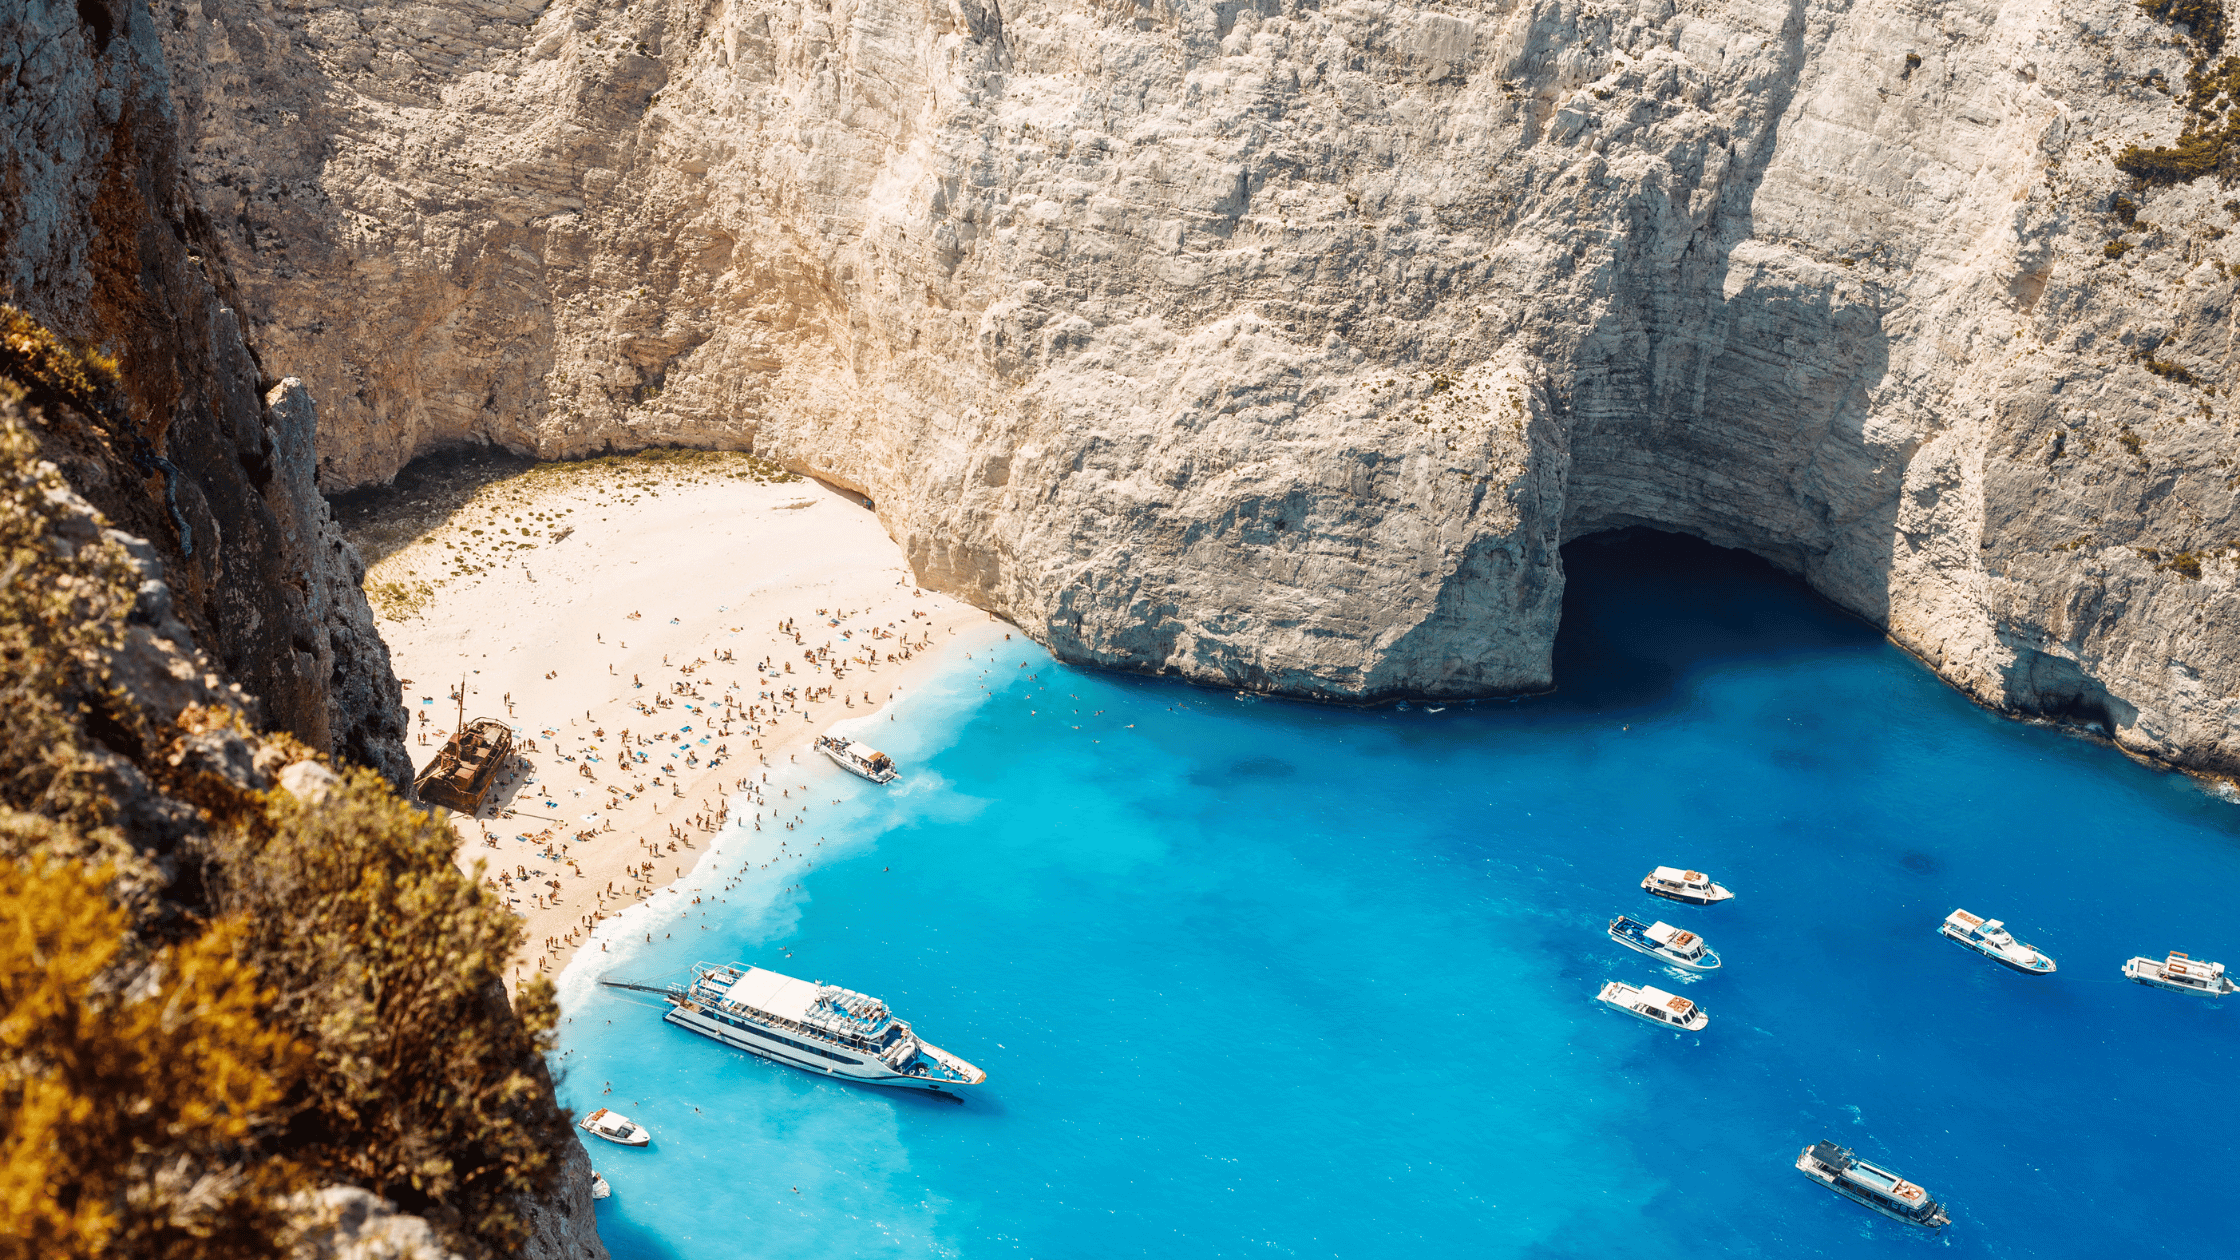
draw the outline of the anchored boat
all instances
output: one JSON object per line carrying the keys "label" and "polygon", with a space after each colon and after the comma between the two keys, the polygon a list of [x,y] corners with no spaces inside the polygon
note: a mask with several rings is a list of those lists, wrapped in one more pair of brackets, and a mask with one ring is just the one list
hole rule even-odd
{"label": "anchored boat", "polygon": [[2141,956],[2128,960],[2123,967],[2123,976],[2138,983],[2174,991],[2214,997],[2230,995],[2239,987],[2225,973],[2224,964],[2190,959],[2186,953],[2172,951],[2164,962]]}
{"label": "anchored boat", "polygon": [[892,760],[886,754],[861,743],[828,735],[819,735],[813,746],[843,768],[875,783],[884,784],[899,776]]}
{"label": "anchored boat", "polygon": [[1720,956],[1709,950],[1699,935],[1659,921],[1646,925],[1625,915],[1611,921],[1608,931],[1610,938],[1626,947],[1689,971],[1709,972],[1721,967]]}
{"label": "anchored boat", "polygon": [[1613,981],[1604,984],[1596,999],[1614,1009],[1659,1026],[1695,1031],[1707,1026],[1708,1016],[1692,1001],[1652,987],[1636,987]]}
{"label": "anchored boat", "polygon": [[627,1146],[642,1147],[650,1144],[650,1133],[638,1124],[607,1108],[600,1108],[579,1120],[579,1127],[608,1141]]}
{"label": "anchored boat", "polygon": [[602,986],[659,994],[670,1006],[663,1020],[732,1047],[817,1074],[869,1084],[925,1090],[949,1094],[986,1081],[986,1072],[919,1039],[877,999],[836,986],[799,980],[757,967],[698,963],[690,985],[658,986],[603,979]]}
{"label": "anchored boat", "polygon": [[1949,1213],[1922,1188],[1883,1168],[1856,1158],[1853,1152],[1825,1141],[1806,1146],[1800,1155],[1795,1167],[1823,1186],[1892,1219],[1936,1231],[1949,1223]]}
{"label": "anchored boat", "polygon": [[2053,959],[2032,947],[2016,940],[2000,920],[1987,920],[1962,909],[1956,909],[1940,924],[1940,934],[2011,969],[2029,975],[2048,975],[2057,970]]}
{"label": "anchored boat", "polygon": [[421,801],[472,814],[483,806],[493,782],[512,749],[512,732],[506,724],[493,718],[478,718],[457,731],[415,779],[414,790]]}
{"label": "anchored boat", "polygon": [[1734,896],[1732,892],[1711,881],[1707,875],[1697,871],[1659,866],[1643,879],[1641,887],[1653,895],[1684,904],[1703,906],[1730,899]]}

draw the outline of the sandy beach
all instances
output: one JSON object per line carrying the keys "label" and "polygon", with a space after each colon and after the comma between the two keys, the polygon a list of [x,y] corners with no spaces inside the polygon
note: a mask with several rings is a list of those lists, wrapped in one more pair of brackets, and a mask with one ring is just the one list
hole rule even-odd
{"label": "sandy beach", "polygon": [[527,923],[508,981],[558,972],[598,924],[691,872],[726,822],[727,797],[754,793],[753,826],[779,827],[809,805],[806,770],[830,767],[811,742],[836,721],[874,715],[963,631],[994,629],[987,613],[914,586],[900,552],[861,499],[809,480],[772,480],[774,470],[737,456],[545,466],[488,483],[370,568],[368,578],[413,728],[407,742],[417,771],[431,761],[463,714],[505,720],[515,732],[515,755],[477,815],[454,814],[461,864],[507,898]]}

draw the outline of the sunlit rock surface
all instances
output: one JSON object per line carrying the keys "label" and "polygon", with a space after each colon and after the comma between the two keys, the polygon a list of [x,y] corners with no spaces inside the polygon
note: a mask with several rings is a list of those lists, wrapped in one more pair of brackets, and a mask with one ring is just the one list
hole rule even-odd
{"label": "sunlit rock surface", "polygon": [[329,491],[388,477],[416,453],[467,440],[559,456],[659,443],[748,446],[869,494],[927,581],[1003,611],[1067,658],[1316,696],[1480,694],[1547,687],[1564,539],[1616,525],[1653,524],[1756,551],[1801,574],[1985,703],[2106,723],[2126,746],[2204,768],[2238,769],[2227,367],[2232,212],[2213,181],[2145,195],[2135,224],[2110,215],[2121,147],[2174,135],[2191,37],[2120,0],[2034,5],[1232,3],[757,2],[400,4],[206,0],[161,8],[176,97],[194,132],[193,192],[221,240],[257,343],[320,400],[319,477]]}

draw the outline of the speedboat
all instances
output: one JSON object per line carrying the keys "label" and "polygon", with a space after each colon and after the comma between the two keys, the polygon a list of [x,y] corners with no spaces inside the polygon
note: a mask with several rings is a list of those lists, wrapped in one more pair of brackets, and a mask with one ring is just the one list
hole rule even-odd
{"label": "speedboat", "polygon": [[852,740],[828,735],[819,735],[813,746],[843,768],[874,783],[884,784],[898,777],[898,772],[891,758],[882,752]]}
{"label": "speedboat", "polygon": [[1949,1213],[1922,1188],[1890,1171],[1857,1158],[1851,1151],[1824,1141],[1805,1147],[1795,1165],[1804,1174],[1832,1191],[1892,1219],[1935,1231],[1949,1223]]}
{"label": "speedboat", "polygon": [[1701,972],[1714,971],[1722,965],[1719,956],[1708,949],[1700,936],[1660,921],[1645,925],[1629,917],[1621,916],[1610,922],[1608,933],[1611,939],[1624,946],[1686,970]]}
{"label": "speedboat", "polygon": [[591,1196],[594,1200],[602,1200],[611,1197],[611,1187],[598,1172],[593,1172]]}
{"label": "speedboat", "polygon": [[2124,963],[2123,976],[2138,983],[2173,991],[2216,997],[2232,994],[2239,987],[2226,975],[2224,964],[2190,959],[2186,953],[2172,951],[2163,962],[2144,957],[2135,957]]}
{"label": "speedboat", "polygon": [[644,1147],[650,1143],[650,1134],[645,1128],[607,1108],[600,1108],[579,1120],[579,1127],[603,1139],[625,1146]]}
{"label": "speedboat", "polygon": [[1987,920],[1962,909],[1956,909],[1940,924],[1940,934],[2013,970],[2030,975],[2048,975],[2057,970],[2053,959],[2032,947],[2016,940],[2000,920]]}
{"label": "speedboat", "polygon": [[1696,1031],[1707,1026],[1708,1016],[1692,1001],[1652,987],[1636,987],[1612,980],[1604,985],[1598,995],[1597,1000],[1614,1009],[1660,1026]]}
{"label": "speedboat", "polygon": [[1703,906],[1731,899],[1734,895],[1731,891],[1711,881],[1708,876],[1700,872],[1659,865],[1644,879],[1640,887],[1653,895],[1684,904]]}

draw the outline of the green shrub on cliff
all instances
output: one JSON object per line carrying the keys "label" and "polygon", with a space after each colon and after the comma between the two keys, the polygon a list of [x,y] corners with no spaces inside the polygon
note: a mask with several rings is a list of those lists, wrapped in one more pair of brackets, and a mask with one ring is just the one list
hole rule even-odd
{"label": "green shrub on cliff", "polygon": [[354,768],[316,805],[280,792],[265,794],[254,811],[214,835],[219,904],[244,924],[244,948],[278,992],[273,1011],[289,1026],[303,1030],[315,1060],[285,1149],[340,1179],[375,1191],[411,1210],[504,1250],[520,1240],[523,1227],[511,1199],[547,1187],[571,1132],[538,1065],[557,1015],[549,981],[525,984],[509,1017],[499,975],[520,931],[520,920],[452,864],[456,835],[430,813],[398,800],[372,769]]}
{"label": "green shrub on cliff", "polygon": [[2224,57],[2212,66],[2209,59],[2222,51],[2225,35],[2225,17],[2222,0],[2138,0],[2138,7],[2154,17],[2188,27],[2196,44],[2196,59],[2186,75],[2186,91],[2176,98],[2188,116],[2174,145],[2145,148],[2129,145],[2113,160],[2118,169],[2148,185],[2169,186],[2213,174],[2234,175],[2233,161],[2240,153],[2240,118],[2228,117],[2227,107],[2240,97],[2240,58]]}
{"label": "green shrub on cliff", "polygon": [[[221,766],[197,750],[232,746],[268,769],[317,758],[286,735],[256,735],[237,710],[213,704],[164,713],[121,687],[115,663],[136,650],[128,622],[140,577],[119,545],[102,540],[65,501],[60,477],[41,467],[15,407],[35,391],[0,389],[0,808],[0,847],[0,1067],[0,1255],[234,1257],[284,1254],[273,1198],[295,1184],[361,1185],[431,1219],[449,1245],[475,1255],[510,1254],[528,1234],[519,1196],[551,1189],[571,1132],[541,1062],[557,1014],[548,982],[532,981],[509,1009],[499,977],[521,922],[451,861],[456,839],[439,819],[398,799],[372,770],[346,769],[316,803],[258,787],[243,765]],[[118,985],[135,960],[154,960],[153,989]],[[146,850],[177,844],[163,865]],[[123,1043],[146,1035],[147,1055]]]}
{"label": "green shrub on cliff", "polygon": [[2187,26],[2205,51],[2213,55],[2222,50],[2225,36],[2225,16],[2222,0],[2137,0],[2137,8],[2163,21]]}

